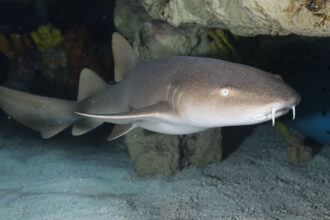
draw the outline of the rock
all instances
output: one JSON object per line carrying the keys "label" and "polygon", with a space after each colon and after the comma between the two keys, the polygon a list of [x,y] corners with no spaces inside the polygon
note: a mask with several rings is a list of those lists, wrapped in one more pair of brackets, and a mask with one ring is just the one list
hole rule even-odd
{"label": "rock", "polygon": [[134,47],[137,51],[141,59],[145,60],[149,60],[162,57],[180,55],[203,56],[214,56],[215,53],[210,46],[210,42],[205,31],[197,26],[191,26],[193,25],[178,27],[174,27],[165,22],[157,21],[152,21],[144,24],[139,32],[135,37],[134,43]]}
{"label": "rock", "polygon": [[135,34],[139,32],[142,26],[147,22],[151,21],[152,19],[141,4],[134,0],[117,0],[116,2],[116,6],[114,10],[114,23],[119,32],[123,34],[128,40],[131,44],[134,40]]}
{"label": "rock", "polygon": [[208,164],[221,161],[222,157],[222,142],[221,128],[217,128],[215,129],[211,129],[195,134],[188,135],[184,136],[183,143],[181,147],[182,151],[182,159],[183,164],[189,164],[193,165],[197,167],[203,167]]}
{"label": "rock", "polygon": [[174,174],[180,170],[180,154],[179,147],[180,141],[179,136],[172,135],[168,135],[153,133],[149,133],[145,132],[142,128],[137,128],[125,135],[125,143],[127,144],[130,157],[133,164],[135,172],[140,176],[144,176],[160,174]]}
{"label": "rock", "polygon": [[296,137],[292,136],[289,140],[288,142],[287,149],[288,154],[291,160],[292,160],[295,162],[301,163],[305,163],[311,161],[313,157],[313,153],[312,149],[308,146],[301,143]]}
{"label": "rock", "polygon": [[177,55],[206,56],[215,56],[216,52],[211,48],[209,39],[204,29],[197,25],[186,25],[179,27],[175,27],[163,21],[152,20],[151,18],[141,4],[133,0],[125,0],[123,1],[117,1],[116,7],[114,13],[114,22],[116,27],[129,41],[131,43],[141,59],[146,60],[163,57]]}
{"label": "rock", "polygon": [[134,167],[135,172],[140,176],[145,176],[161,174],[174,174],[178,172],[186,166],[191,165],[198,167],[203,167],[207,164],[220,161],[222,157],[221,139],[222,139],[220,128],[208,130],[200,133],[183,136],[169,135],[148,132],[141,128],[137,128],[125,135],[125,142],[128,148],[129,154]]}
{"label": "rock", "polygon": [[290,0],[244,0],[246,1],[233,0],[142,0],[142,4],[148,12],[154,19],[158,19],[166,21],[172,25],[177,27],[186,24],[196,24],[205,27],[223,29],[228,29],[234,34],[243,36],[268,35],[283,35],[294,34],[310,36],[330,36],[330,1],[318,0],[306,0],[302,1]]}

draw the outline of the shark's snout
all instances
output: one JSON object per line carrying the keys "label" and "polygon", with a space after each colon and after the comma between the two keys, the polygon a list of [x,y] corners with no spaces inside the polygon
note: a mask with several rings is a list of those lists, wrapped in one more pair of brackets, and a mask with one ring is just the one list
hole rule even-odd
{"label": "shark's snout", "polygon": [[299,94],[295,93],[292,97],[285,101],[274,103],[266,107],[263,111],[264,112],[258,113],[256,114],[251,117],[252,120],[260,122],[265,121],[272,120],[272,124],[274,127],[275,123],[275,119],[281,116],[286,114],[290,111],[292,110],[292,117],[294,121],[296,114],[296,107],[300,102],[301,98]]}

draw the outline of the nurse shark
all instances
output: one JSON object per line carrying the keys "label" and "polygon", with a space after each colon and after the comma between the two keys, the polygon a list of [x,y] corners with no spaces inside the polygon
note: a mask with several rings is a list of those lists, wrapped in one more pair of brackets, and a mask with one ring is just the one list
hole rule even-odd
{"label": "nurse shark", "polygon": [[0,108],[17,121],[41,133],[42,138],[50,138],[73,124],[72,135],[81,135],[97,127],[105,122],[116,124],[108,140],[116,139],[137,127],[160,133],[178,135],[193,133],[216,127],[248,125],[260,123],[271,120],[274,126],[275,119],[287,113],[292,110],[294,119],[296,106],[300,101],[300,95],[287,85],[280,76],[276,75],[248,66],[211,58],[180,56],[175,56],[157,59],[145,62],[140,60],[124,37],[118,33],[114,33],[112,43],[115,65],[115,84],[108,84],[92,71],[88,69],[83,69],[80,76],[77,101],[72,101],[36,95],[14,90],[0,86]]}

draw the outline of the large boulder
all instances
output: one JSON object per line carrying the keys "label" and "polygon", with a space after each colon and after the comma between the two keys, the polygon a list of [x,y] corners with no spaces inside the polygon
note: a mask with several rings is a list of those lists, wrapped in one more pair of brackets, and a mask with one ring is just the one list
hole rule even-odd
{"label": "large boulder", "polygon": [[140,176],[145,176],[161,174],[174,174],[184,168],[184,167],[192,165],[198,167],[203,167],[208,164],[221,161],[222,157],[222,144],[221,146],[222,137],[220,128],[215,129],[211,129],[195,134],[181,136],[173,135],[167,135],[149,132],[144,130],[141,128],[135,128],[134,130],[125,135],[125,142],[127,146],[131,161],[133,164],[135,172]]}
{"label": "large boulder", "polygon": [[117,0],[116,2],[116,6],[114,12],[114,23],[119,32],[123,34],[128,40],[131,44],[134,40],[135,34],[139,32],[141,28],[145,23],[150,21],[153,20],[148,14],[141,4],[138,2],[134,0]]}
{"label": "large boulder", "polygon": [[188,55],[191,56],[214,56],[216,52],[212,50],[209,40],[205,31],[199,27],[191,25],[187,25],[180,27],[174,27],[169,24],[165,22],[157,21],[152,21],[144,24],[139,32],[135,37],[134,42],[134,48],[138,53],[140,58],[144,60],[150,60],[152,59],[170,56]]}
{"label": "large boulder", "polygon": [[177,55],[206,56],[214,56],[215,53],[212,49],[206,33],[203,28],[197,25],[188,24],[180,27],[175,27],[164,21],[154,20],[147,12],[141,4],[134,0],[117,0],[114,12],[114,23],[119,32],[123,34],[133,46],[141,59],[146,60],[163,57]]}
{"label": "large boulder", "polygon": [[129,153],[131,162],[133,163],[135,172],[140,176],[144,176],[160,174],[174,174],[180,170],[180,152],[179,147],[180,143],[180,139],[178,136],[170,135],[166,135],[154,133],[145,132],[142,128],[137,128],[125,135],[125,142],[128,148]]}
{"label": "large boulder", "polygon": [[237,0],[147,0],[142,0],[142,4],[148,12],[153,18],[166,21],[172,25],[177,27],[189,23],[193,23],[203,27],[226,29],[230,30],[233,34],[242,36],[269,35],[285,35],[293,33],[298,35],[315,36],[330,36],[330,1],[324,0],[306,0],[302,1],[292,0],[245,0],[243,1]]}

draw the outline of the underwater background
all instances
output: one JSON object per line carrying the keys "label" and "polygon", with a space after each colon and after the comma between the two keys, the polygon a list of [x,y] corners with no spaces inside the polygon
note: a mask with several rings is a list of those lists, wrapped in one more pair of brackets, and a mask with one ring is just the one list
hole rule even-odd
{"label": "underwater background", "polygon": [[[11,119],[5,112],[0,111],[0,219],[330,219],[330,36],[330,30],[325,29],[326,36],[294,33],[258,33],[252,28],[245,36],[237,30],[191,23],[177,27],[163,19],[163,15],[156,16],[150,1],[121,0],[116,1],[103,1],[0,0],[0,84],[10,88],[39,95],[72,100],[76,100],[80,73],[83,68],[90,68],[110,84],[114,83],[114,64],[111,43],[112,34],[117,30],[126,37],[142,59],[146,60],[173,55],[207,56],[250,65],[279,75],[303,97],[296,109],[296,119],[292,121],[292,115],[287,115],[276,121],[277,125],[273,128],[270,122],[252,126],[230,127],[190,136],[174,138],[139,130],[112,142],[105,141],[114,126],[106,124],[82,136],[72,137],[70,128],[50,139],[45,140],[37,133]],[[329,27],[328,3],[324,3],[325,11],[319,11],[317,1],[305,1],[306,8],[322,17],[324,12],[324,26]],[[173,1],[155,1],[162,5]]]}

